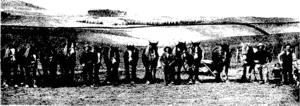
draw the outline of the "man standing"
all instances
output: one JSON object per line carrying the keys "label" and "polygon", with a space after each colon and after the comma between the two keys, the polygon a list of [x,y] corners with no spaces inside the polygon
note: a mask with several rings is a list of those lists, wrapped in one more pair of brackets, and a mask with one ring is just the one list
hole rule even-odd
{"label": "man standing", "polygon": [[258,46],[257,52],[255,54],[255,63],[257,64],[257,68],[259,72],[262,85],[263,83],[267,83],[268,77],[267,79],[268,75],[268,70],[266,70],[266,68],[269,62],[271,62],[272,59],[271,58],[270,52],[269,54],[265,49],[265,45],[263,43],[259,43]]}
{"label": "man standing", "polygon": [[174,56],[172,54],[171,48],[167,46],[167,47],[164,48],[164,53],[162,55],[160,60],[164,69],[163,68],[164,72],[165,76],[164,75],[165,85],[169,85],[167,84],[172,83],[170,84],[174,83],[174,76],[175,78],[174,74],[175,68],[173,62],[174,64]]}
{"label": "man standing", "polygon": [[296,57],[295,53],[293,53],[292,49],[290,44],[287,44],[282,52],[278,55],[278,59],[280,63],[281,65],[282,63],[283,73],[283,79],[282,83],[287,84],[291,84],[293,81],[293,77],[292,73],[293,67],[293,62],[296,61]]}
{"label": "man standing", "polygon": [[93,80],[93,67],[96,60],[95,59],[94,53],[91,51],[93,51],[91,46],[87,45],[85,48],[85,51],[82,53],[81,60],[80,62],[83,67],[83,74],[84,84],[88,86],[91,85],[91,84]]}

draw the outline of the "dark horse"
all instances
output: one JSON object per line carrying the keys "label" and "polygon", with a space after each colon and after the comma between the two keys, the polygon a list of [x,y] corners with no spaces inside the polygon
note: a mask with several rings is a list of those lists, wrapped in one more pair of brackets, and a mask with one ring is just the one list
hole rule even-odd
{"label": "dark horse", "polygon": [[26,79],[25,80],[26,87],[30,86],[37,87],[36,84],[36,80],[37,64],[38,64],[37,61],[37,52],[33,45],[29,43],[27,43],[24,51],[22,54],[23,54],[22,59],[23,57],[22,61],[23,59],[22,63],[24,66]]}
{"label": "dark horse", "polygon": [[57,72],[57,63],[58,63],[56,50],[54,48],[50,43],[49,45],[44,47],[45,48],[41,51],[40,56],[40,60],[42,65],[43,71],[43,85],[46,86],[50,86],[48,85],[55,86],[56,82]]}
{"label": "dark horse", "polygon": [[74,74],[76,63],[76,54],[75,47],[74,43],[72,43],[66,42],[65,46],[60,53],[59,62],[60,66],[60,70],[62,74],[62,77],[64,81],[64,85],[69,85],[69,86],[74,84],[74,79],[73,81],[74,75]]}
{"label": "dark horse", "polygon": [[[139,59],[139,50],[132,45],[128,45],[126,50],[125,51],[124,56],[123,54],[125,67],[126,78],[127,80],[132,82],[132,83],[137,80],[136,71],[137,64]],[[131,65],[132,70],[131,71],[131,78],[130,75],[129,69]]]}
{"label": "dark horse", "polygon": [[[228,63],[230,63],[231,53],[229,51],[229,45],[225,44],[221,45],[219,45],[214,48],[213,47],[212,54],[212,62],[213,60],[212,66],[212,70],[216,71],[215,72],[216,81],[223,81],[228,79],[228,69],[230,64]],[[223,68],[225,67],[225,79],[223,75],[224,74],[220,74],[223,72]]]}
{"label": "dark horse", "polygon": [[113,47],[109,48],[110,47],[105,47],[103,53],[104,59],[105,65],[106,63],[107,73],[107,79],[106,83],[110,84],[112,82],[114,84],[118,84],[119,79],[118,70],[120,62],[120,58],[119,49],[117,47]]}
{"label": "dark horse", "polygon": [[187,56],[187,51],[186,42],[180,42],[173,48],[172,53],[173,55],[175,60],[174,62],[175,68],[177,65],[177,72],[174,73],[177,73],[177,80],[179,84],[181,80],[180,73],[181,75],[181,69],[184,64],[186,56]]}
{"label": "dark horse", "polygon": [[149,42],[149,46],[147,46],[147,48],[143,50],[142,59],[143,63],[145,67],[146,72],[145,75],[145,79],[147,84],[152,83],[156,80],[156,70],[158,62],[159,55],[158,54],[158,50],[157,46],[158,42],[155,43]]}
{"label": "dark horse", "polygon": [[199,45],[200,45],[200,42],[192,42],[192,46],[189,51],[190,57],[192,58],[188,58],[186,59],[188,63],[188,65],[192,67],[192,69],[189,69],[190,73],[189,80],[190,80],[189,84],[190,82],[191,84],[191,80],[194,84],[196,80],[200,82],[200,80],[198,76],[199,70],[199,68],[201,64],[201,60],[202,60],[204,56],[204,52],[203,51]]}
{"label": "dark horse", "polygon": [[[9,85],[7,84],[15,84],[16,88],[17,86],[18,81],[17,83],[18,75],[17,77],[18,63],[18,59],[19,59],[17,55],[18,55],[18,50],[17,52],[16,47],[4,47],[2,51],[1,49],[2,54],[1,63],[2,61],[1,66],[2,69],[1,70],[2,74],[1,72],[2,77],[1,75],[2,80],[1,80],[3,85],[6,87]],[[11,75],[11,73],[12,72],[15,74]]]}

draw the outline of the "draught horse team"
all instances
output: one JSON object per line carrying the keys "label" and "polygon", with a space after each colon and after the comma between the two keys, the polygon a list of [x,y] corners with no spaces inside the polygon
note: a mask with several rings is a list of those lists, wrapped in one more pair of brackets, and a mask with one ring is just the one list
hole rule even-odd
{"label": "draught horse team", "polygon": [[[185,42],[178,42],[178,44],[173,47],[167,46],[163,48],[163,53],[159,54],[158,42],[149,42],[148,46],[141,50],[133,45],[127,45],[126,51],[121,51],[120,47],[114,46],[101,47],[96,45],[85,44],[82,51],[78,50],[75,42],[70,41],[66,41],[65,46],[62,48],[57,50],[52,46],[50,44],[41,49],[35,48],[34,43],[28,43],[24,46],[13,45],[13,44],[3,46],[1,52],[1,85],[5,87],[11,86],[16,87],[23,86],[27,87],[48,86],[55,87],[59,86],[58,83],[62,86],[72,86],[77,85],[74,83],[82,82],[84,86],[94,86],[100,84],[100,73],[101,67],[106,66],[105,78],[104,82],[107,84],[120,84],[121,80],[119,75],[122,74],[119,70],[121,67],[125,69],[125,82],[133,84],[139,82],[143,82],[148,84],[157,83],[156,73],[160,69],[164,74],[164,81],[165,85],[176,84],[181,84],[183,80],[182,80],[181,76],[184,69],[188,74],[187,82],[190,84],[203,81],[199,77],[199,72],[201,67],[204,66],[209,69],[214,77],[216,82],[229,82],[228,71],[230,64],[233,51],[228,44],[217,44],[211,51],[211,63],[205,63],[204,60],[205,49],[200,46],[200,42],[192,42],[188,44]],[[241,81],[253,81],[252,75],[255,71],[255,65],[260,74],[260,83],[268,83],[268,73],[273,72],[270,70],[266,70],[266,68],[271,61],[271,53],[267,52],[264,44],[260,43],[254,46],[243,42],[240,49],[236,48],[236,58],[241,62],[244,69]],[[282,84],[295,84],[299,85],[299,77],[300,61],[296,57],[291,45],[287,44],[278,56],[279,63],[278,67],[282,65]],[[143,80],[139,78],[137,73],[139,65],[143,65],[145,69],[144,72],[145,74]],[[139,60],[140,56],[143,64],[139,64]],[[78,77],[78,70],[82,71],[80,76]],[[38,71],[40,66],[43,71]],[[121,53],[123,57],[123,62],[121,58]],[[257,49],[253,48],[257,46]]]}

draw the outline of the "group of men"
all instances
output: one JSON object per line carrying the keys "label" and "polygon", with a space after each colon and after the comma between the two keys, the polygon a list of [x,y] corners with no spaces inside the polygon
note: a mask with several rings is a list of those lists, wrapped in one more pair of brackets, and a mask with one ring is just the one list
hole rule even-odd
{"label": "group of men", "polygon": [[[35,78],[37,73],[36,71],[38,66],[37,58],[39,57],[42,65],[43,71],[44,84],[49,84],[52,86],[56,86],[57,81],[57,76],[58,64],[61,71],[63,79],[66,84],[74,84],[74,72],[76,63],[76,59],[74,45],[73,43],[66,46],[62,52],[63,53],[57,52],[52,47],[48,47],[42,52],[38,54],[37,50],[33,48],[31,44],[28,44],[23,48],[15,46],[10,46],[5,47],[2,51],[1,66],[1,76],[2,74],[1,83],[5,86],[12,85],[16,87],[24,85],[27,87],[31,86],[33,87],[37,87]],[[271,54],[265,50],[265,44],[259,43],[255,53],[253,47],[247,45],[248,49],[242,52],[242,59],[244,70],[242,78],[244,80],[251,80],[251,74],[256,67],[260,74],[261,83],[265,83],[268,82],[267,74],[269,70],[265,70],[268,65],[272,60]],[[88,44],[85,44],[83,53],[81,54],[80,61],[82,68],[84,84],[85,85],[91,86],[100,84],[99,77],[99,70],[102,65],[101,63],[103,53],[99,46],[92,46]],[[287,84],[294,83],[293,76],[293,64],[297,59],[295,54],[292,50],[291,45],[285,45],[284,48],[285,48],[282,52],[278,54],[278,60],[282,67],[282,83]],[[167,80],[172,82],[174,74],[172,71],[174,66],[174,57],[171,51],[171,47],[165,47],[164,52],[160,59],[160,61],[164,68],[165,78],[172,78]],[[230,64],[230,58],[225,60]],[[224,64],[225,66],[229,66],[229,64]],[[228,67],[226,67],[227,72],[228,74]],[[74,63],[71,67],[70,63]],[[13,72],[13,75],[10,74]]]}
{"label": "group of men", "polygon": [[[273,70],[269,70],[270,64],[272,61],[271,53],[266,51],[266,47],[263,43],[259,43],[257,46],[257,51],[253,51],[255,50],[252,46],[248,45],[247,46],[247,50],[242,51],[242,58],[241,58],[243,65],[244,69],[242,79],[243,80],[249,81],[253,81],[252,75],[254,77],[256,81],[255,71],[256,69],[259,73],[260,79],[260,83],[269,83],[269,73]],[[293,79],[293,75],[295,75],[294,71],[292,70],[296,70],[299,68],[294,67],[297,60],[296,56],[292,49],[290,44],[288,44],[284,46],[284,50],[283,50],[279,53],[277,57],[278,61],[282,66],[280,72],[281,70],[282,75],[281,82],[283,84],[292,84],[296,82],[297,81]]]}

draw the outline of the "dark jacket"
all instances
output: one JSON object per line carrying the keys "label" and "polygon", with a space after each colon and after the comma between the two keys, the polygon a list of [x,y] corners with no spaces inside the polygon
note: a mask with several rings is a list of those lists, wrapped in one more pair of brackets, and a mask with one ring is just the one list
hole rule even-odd
{"label": "dark jacket", "polygon": [[270,52],[269,54],[267,51],[263,50],[258,50],[255,54],[255,60],[258,60],[258,64],[264,64],[268,62],[271,62],[272,59],[271,58]]}
{"label": "dark jacket", "polygon": [[[163,65],[169,65],[170,66],[171,64],[172,66],[175,60],[174,56],[172,55],[174,54],[171,54],[164,52],[162,55],[160,60]],[[167,56],[168,55],[170,56]]]}
{"label": "dark jacket", "polygon": [[95,53],[89,52],[83,52],[81,57],[80,62],[82,64],[94,64],[97,60],[97,55]]}

